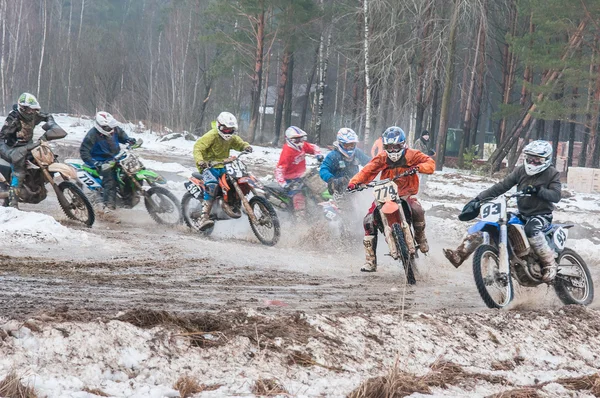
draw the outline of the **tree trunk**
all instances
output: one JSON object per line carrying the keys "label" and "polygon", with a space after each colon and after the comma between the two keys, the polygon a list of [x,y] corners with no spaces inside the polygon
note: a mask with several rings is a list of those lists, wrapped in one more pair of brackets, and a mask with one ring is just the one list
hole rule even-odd
{"label": "tree trunk", "polygon": [[[552,127],[552,148],[553,146],[552,162],[555,166],[557,165],[558,149],[560,139],[561,123],[560,119],[554,119]],[[555,95],[555,100],[561,100],[564,95],[564,87],[562,92]]]}
{"label": "tree trunk", "polygon": [[365,147],[368,147],[371,143],[370,131],[371,117],[371,88],[370,77],[369,40],[369,25],[368,14],[369,16],[368,0],[363,0],[364,24],[364,67],[365,89],[365,94],[366,98],[365,105],[365,127],[363,139]]}
{"label": "tree trunk", "polygon": [[281,134],[281,124],[282,120],[284,103],[285,95],[285,89],[287,84],[288,74],[289,65],[291,56],[291,51],[288,45],[286,45],[281,63],[280,76],[278,88],[277,106],[275,118],[275,127],[274,125],[275,136],[272,142],[272,146],[278,146]]}
{"label": "tree trunk", "polygon": [[455,69],[454,60],[456,45],[456,33],[458,25],[459,8],[459,0],[454,0],[454,3],[450,25],[450,31],[448,41],[448,60],[446,70],[443,95],[442,98],[440,122],[439,134],[436,147],[437,155],[436,170],[441,171],[443,168],[445,158],[446,142],[450,105],[452,93],[452,88],[454,84],[454,71]]}
{"label": "tree trunk", "polygon": [[[510,51],[509,43],[505,40],[502,57],[502,104],[507,105],[510,103],[511,93],[514,81],[516,68],[516,57],[514,53]],[[514,37],[516,32],[518,15],[516,4],[516,0],[512,0],[509,9],[509,33]],[[506,135],[507,123],[506,117],[503,117],[500,122],[499,128],[496,134],[496,142],[499,144],[504,141]]]}
{"label": "tree trunk", "polygon": [[582,143],[582,148],[579,159],[578,164],[579,167],[585,167],[587,160],[587,148],[589,143],[590,131],[590,127],[592,123],[592,104],[594,96],[594,82],[593,77],[595,66],[595,58],[593,53],[591,59],[589,70],[589,78],[587,90],[588,94],[586,106],[586,120],[584,133]]}
{"label": "tree trunk", "polygon": [[304,130],[306,125],[306,121],[307,111],[309,106],[310,100],[310,93],[317,69],[318,62],[319,58],[319,45],[315,52],[315,58],[311,72],[306,86],[303,103],[303,108],[301,117],[300,128]]}
{"label": "tree trunk", "polygon": [[293,103],[293,83],[294,61],[294,53],[290,57],[288,68],[288,77],[286,83],[285,93],[284,112],[284,125],[286,128],[292,125],[291,119],[292,115]]}
{"label": "tree trunk", "polygon": [[486,50],[481,48],[482,41],[485,41],[483,23],[483,17],[480,17],[475,56],[470,79],[464,116],[462,128],[463,132],[462,139],[460,145],[458,157],[458,168],[464,168],[464,152],[470,142],[470,136],[471,130],[473,105],[472,105],[476,82],[479,69],[480,57],[480,50]]}
{"label": "tree trunk", "polygon": [[417,91],[415,100],[416,106],[415,135],[420,136],[422,130],[424,114],[427,106],[424,93],[425,89],[425,77],[426,73],[425,64],[429,65],[430,59],[430,37],[433,26],[433,20],[431,17],[435,2],[430,0],[425,7],[424,16],[424,27],[422,31],[421,42],[421,53],[417,69]]}
{"label": "tree trunk", "polygon": [[578,88],[576,85],[572,90],[573,101],[572,102],[572,112],[570,116],[571,121],[569,124],[569,133],[567,163],[568,168],[573,166],[573,158],[575,138],[576,131],[577,105],[578,100],[579,96],[578,92]]}
{"label": "tree trunk", "polygon": [[[535,101],[524,111],[517,123],[505,140],[499,144],[496,150],[489,159],[491,166],[491,171],[497,171],[500,167],[502,161],[509,151],[517,142],[522,133],[532,121],[532,113],[537,107]],[[572,36],[568,44],[567,49],[563,55],[562,60],[564,60],[570,56],[570,54],[580,46],[583,37],[582,33],[588,23],[586,19],[579,24],[577,31]],[[562,76],[564,70],[551,70],[542,78],[541,86],[549,86],[555,84]],[[537,102],[542,101],[545,96],[543,92],[537,95]]]}
{"label": "tree trunk", "polygon": [[598,130],[598,120],[600,116],[600,62],[595,61],[592,76],[596,77],[595,84],[593,90],[593,100],[591,110],[591,121],[589,137],[589,142],[587,148],[587,152],[586,167],[595,167],[598,163],[598,152],[596,148],[598,144],[597,140]]}
{"label": "tree trunk", "polygon": [[37,89],[36,94],[39,99],[41,84],[41,77],[42,73],[43,61],[45,53],[45,49],[47,32],[47,0],[44,0],[43,7],[43,34],[41,50],[40,60],[38,72]]}
{"label": "tree trunk", "polygon": [[318,87],[318,92],[317,111],[314,135],[314,141],[317,145],[321,145],[321,135],[322,119],[324,107],[324,93],[328,67],[329,59],[329,53],[331,41],[331,29],[328,29],[327,40],[325,45],[324,54],[321,58],[322,64],[319,68],[320,72]]}
{"label": "tree trunk", "polygon": [[255,61],[254,72],[252,76],[251,101],[251,117],[248,132],[248,139],[250,143],[253,143],[255,139],[257,125],[259,121],[260,113],[259,111],[260,107],[262,83],[264,49],[265,27],[265,12],[263,0],[259,1],[260,12],[256,24],[256,42]]}
{"label": "tree trunk", "polygon": [[5,112],[6,104],[5,105],[6,97],[5,68],[5,56],[6,28],[6,0],[0,0],[0,15],[3,15],[1,23],[1,32],[2,38],[0,48],[0,84],[1,88],[0,93],[0,110],[3,114]]}

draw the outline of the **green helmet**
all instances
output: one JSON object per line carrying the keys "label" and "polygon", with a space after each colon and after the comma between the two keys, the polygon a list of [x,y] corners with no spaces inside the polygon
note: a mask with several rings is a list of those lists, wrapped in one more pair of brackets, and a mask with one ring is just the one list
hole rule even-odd
{"label": "green helmet", "polygon": [[21,116],[26,120],[32,120],[34,115],[38,113],[41,108],[35,96],[29,93],[24,93],[19,96],[18,103],[18,110]]}

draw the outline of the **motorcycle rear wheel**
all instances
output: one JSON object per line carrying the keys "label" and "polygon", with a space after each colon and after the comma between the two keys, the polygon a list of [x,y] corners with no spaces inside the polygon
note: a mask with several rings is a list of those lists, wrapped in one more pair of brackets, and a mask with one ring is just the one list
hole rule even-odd
{"label": "motorcycle rear wheel", "polygon": [[268,246],[274,246],[278,241],[280,237],[280,225],[278,217],[271,203],[264,198],[259,196],[253,196],[249,201],[250,206],[252,209],[257,220],[257,224],[253,223],[251,218],[249,216],[249,222],[254,233],[261,243]]}
{"label": "motorcycle rear wheel", "polygon": [[[574,250],[566,248],[562,251],[557,260],[558,264],[570,263],[579,267],[580,275],[580,279],[584,287],[581,288],[574,286],[569,277],[561,277],[560,272],[556,278],[554,284],[555,291],[560,300],[567,305],[571,304],[588,305],[593,301],[594,291],[593,281],[589,270],[585,262]],[[580,291],[580,294],[575,293]]]}
{"label": "motorcycle rear wheel", "polygon": [[201,219],[202,208],[204,201],[197,199],[187,191],[183,196],[181,202],[181,208],[184,221],[187,226],[191,229],[206,235],[210,235],[214,231],[214,226],[201,232],[199,227]]}
{"label": "motorcycle rear wheel", "polygon": [[81,222],[91,228],[95,220],[95,214],[92,205],[89,200],[80,188],[75,184],[69,181],[63,181],[58,186],[69,206],[65,206],[59,199],[59,204],[67,217],[73,220]]}
{"label": "motorcycle rear wheel", "polygon": [[496,248],[490,245],[480,245],[474,253],[473,264],[473,272],[476,286],[481,297],[488,308],[504,308],[514,299],[514,291],[510,275],[505,276],[500,274],[499,269],[499,254]]}
{"label": "motorcycle rear wheel", "polygon": [[414,272],[415,265],[414,261],[414,257],[410,253],[403,232],[399,224],[392,224],[392,234],[394,237],[397,248],[401,251],[401,260],[405,271],[407,282],[408,284],[412,285],[416,284],[416,280]]}
{"label": "motorcycle rear wheel", "polygon": [[153,220],[160,224],[174,226],[181,223],[181,214],[180,203],[176,197],[168,190],[162,187],[154,186],[147,190],[144,201],[146,209]]}

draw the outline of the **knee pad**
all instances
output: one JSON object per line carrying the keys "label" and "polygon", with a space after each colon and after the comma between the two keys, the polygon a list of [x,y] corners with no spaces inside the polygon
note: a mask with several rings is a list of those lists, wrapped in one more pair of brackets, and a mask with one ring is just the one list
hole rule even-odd
{"label": "knee pad", "polygon": [[367,236],[372,235],[377,237],[377,224],[373,213],[369,213],[364,217],[363,224],[364,229],[366,237]]}
{"label": "knee pad", "polygon": [[534,216],[529,219],[526,223],[524,228],[526,236],[530,238],[541,232],[546,224],[546,221],[540,217]]}

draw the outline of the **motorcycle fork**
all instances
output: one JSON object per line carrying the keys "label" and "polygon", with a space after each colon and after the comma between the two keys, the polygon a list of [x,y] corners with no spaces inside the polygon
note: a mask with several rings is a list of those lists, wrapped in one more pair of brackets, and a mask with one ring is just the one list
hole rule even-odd
{"label": "motorcycle fork", "polygon": [[398,204],[398,211],[401,223],[400,224],[405,237],[405,241],[408,247],[409,251],[411,255],[415,254],[416,250],[414,239],[410,226],[406,218],[402,204]]}
{"label": "motorcycle fork", "polygon": [[234,179],[233,184],[233,186],[240,199],[241,202],[248,216],[253,224],[257,224],[257,219],[246,197],[243,193],[242,190],[238,184]]}
{"label": "motorcycle fork", "polygon": [[67,200],[63,193],[59,188],[50,174],[46,167],[42,168],[41,169],[43,174],[47,181],[47,182],[51,184],[56,194],[60,204],[65,208],[70,208],[70,204]]}

